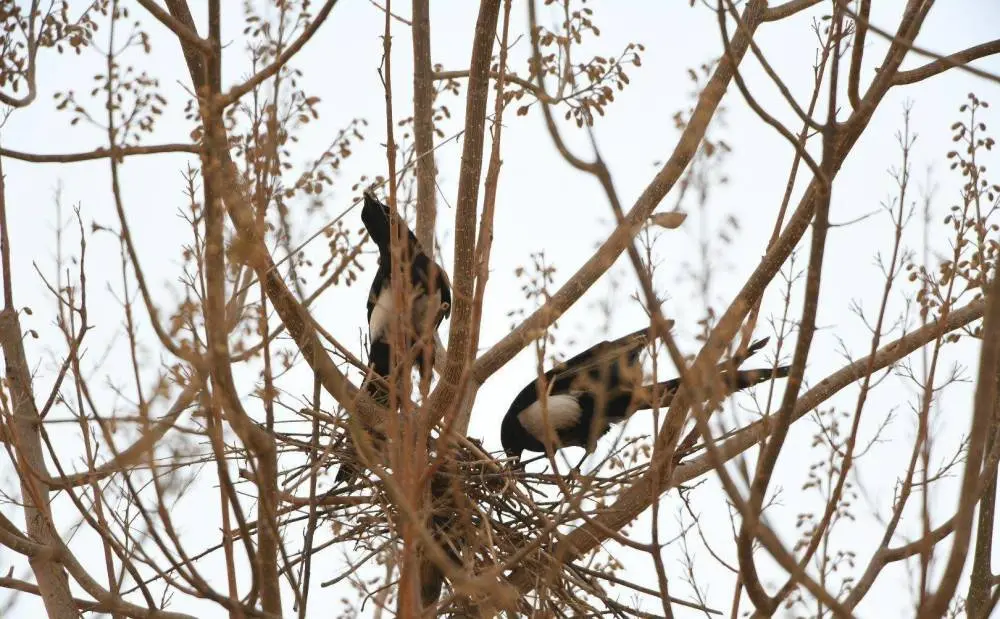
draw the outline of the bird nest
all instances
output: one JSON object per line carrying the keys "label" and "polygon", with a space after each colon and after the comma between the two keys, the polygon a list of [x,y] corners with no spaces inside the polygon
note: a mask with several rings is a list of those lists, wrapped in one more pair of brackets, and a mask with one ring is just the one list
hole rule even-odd
{"label": "bird nest", "polygon": [[[504,612],[527,616],[652,616],[615,601],[608,589],[623,586],[632,594],[661,595],[656,591],[626,581],[620,576],[621,565],[607,553],[597,551],[578,557],[559,556],[559,543],[568,529],[592,517],[628,481],[644,471],[638,439],[622,442],[609,456],[618,472],[608,476],[527,473],[493,457],[474,439],[462,439],[442,451],[428,450],[429,474],[424,478],[422,508],[419,512],[424,546],[433,541],[440,553],[423,551],[421,571],[425,609],[437,616],[492,616]],[[352,486],[339,488],[323,496],[321,520],[334,534],[333,543],[348,543],[353,549],[352,555],[360,557],[351,569],[374,561],[396,575],[367,582],[354,578],[365,599],[395,589],[404,520],[413,513],[400,508],[398,478],[386,464],[381,474],[369,474]],[[333,468],[354,452],[330,450],[321,466]],[[351,576],[345,572],[327,583],[331,584]],[[623,465],[629,459],[635,466]]]}

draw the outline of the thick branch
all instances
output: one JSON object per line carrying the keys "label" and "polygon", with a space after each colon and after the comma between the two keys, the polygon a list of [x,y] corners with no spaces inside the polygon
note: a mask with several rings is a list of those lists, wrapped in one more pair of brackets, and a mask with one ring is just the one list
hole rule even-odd
{"label": "thick branch", "polygon": [[482,167],[486,113],[489,90],[489,73],[500,10],[500,0],[482,0],[474,37],[466,106],[466,118],[455,220],[453,283],[453,306],[450,321],[448,358],[440,383],[433,396],[431,409],[440,417],[452,403],[462,386],[473,350],[471,345],[475,264],[476,216]]}
{"label": "thick branch", "polygon": [[156,2],[156,0],[138,0],[139,4],[159,21],[186,43],[207,54],[211,53],[211,47],[209,42],[199,36],[193,25],[190,27],[163,10]]}
{"label": "thick branch", "polygon": [[[763,292],[807,229],[821,192],[821,182],[814,178],[802,198],[785,231],[773,246],[721,318],[690,369],[695,376],[707,373],[739,328],[746,314]],[[555,553],[568,561],[590,550],[607,537],[606,531],[619,529],[645,510],[670,484],[662,481],[657,488],[651,488],[648,473],[620,493],[615,504],[595,520],[574,530],[557,546]],[[510,348],[515,354],[520,348],[514,343],[521,338],[529,342],[528,326],[533,330],[546,326],[566,309],[562,304],[570,285],[584,283],[580,295],[592,282],[584,278],[599,269],[599,261],[617,258],[630,236],[620,226],[593,258],[547,304],[476,362],[472,371],[475,379],[490,373],[496,362],[505,363],[510,357],[504,356]],[[901,42],[890,49],[883,64],[885,73],[877,78],[852,116],[839,128],[830,175],[830,182],[857,141],[890,86],[889,80],[902,61],[906,47],[905,41],[911,40],[919,28],[923,13],[906,16],[900,26]],[[713,88],[725,89],[735,67],[728,55],[720,64],[701,97],[695,112],[685,131],[685,136],[703,120],[698,113],[705,113],[704,104],[722,95],[714,93]],[[747,8],[743,23],[732,44],[732,58],[740,60],[750,44],[748,39],[760,23],[760,3],[751,3]],[[673,435],[681,431],[687,390],[682,386],[667,413],[667,421],[657,440],[661,444],[673,444]],[[530,575],[523,570],[515,570],[511,577],[524,592],[534,587]],[[681,172],[691,154],[679,146],[666,168],[679,164]],[[639,199],[639,205],[655,187],[655,182]],[[638,204],[629,215],[629,223],[638,224],[634,218]],[[671,481],[672,473],[668,470],[658,478]],[[671,467],[670,462],[659,462],[656,466]]]}
{"label": "thick branch", "polygon": [[[473,375],[478,380],[480,373],[492,369],[492,363],[509,361],[504,355],[511,348],[516,355],[520,338],[529,342],[533,331],[550,324],[602,274],[626,248],[632,237],[659,202],[674,185],[693,156],[716,109],[736,69],[735,63],[741,60],[749,47],[750,39],[761,21],[766,2],[755,0],[748,5],[744,17],[745,28],[739,28],[732,42],[732,57],[724,57],[699,97],[699,101],[670,159],[639,198],[636,204],[627,215],[625,224],[619,226],[595,255],[555,294],[550,302],[530,317],[512,333],[483,356],[474,366]],[[575,529],[552,552],[566,561],[570,561],[591,550],[612,531],[619,530],[647,508],[650,502],[658,497],[659,492],[650,487],[650,480],[645,476],[623,491],[612,508],[604,511],[591,523]],[[521,568],[511,575],[512,581],[524,590],[532,588],[533,578]],[[710,372],[695,369],[704,376]],[[663,475],[660,480],[668,480],[670,475]]]}
{"label": "thick branch", "polygon": [[266,612],[281,615],[281,602],[278,563],[278,537],[276,513],[277,485],[277,453],[273,436],[253,422],[245,410],[237,392],[231,369],[226,314],[226,278],[227,274],[224,237],[225,215],[220,198],[223,179],[220,169],[228,156],[228,141],[223,122],[223,107],[217,104],[221,79],[220,0],[209,0],[209,38],[215,51],[208,73],[208,103],[202,102],[202,120],[206,130],[202,163],[206,182],[204,186],[205,232],[204,269],[206,285],[206,304],[205,317],[213,386],[212,395],[218,397],[229,424],[256,459],[257,470],[259,538],[256,556],[256,574],[260,580],[261,605]]}
{"label": "thick branch", "polygon": [[434,155],[433,122],[433,74],[431,58],[429,0],[413,0],[412,17],[412,31],[414,62],[414,144],[416,152],[417,206],[416,235],[425,252],[430,256],[434,257],[434,235],[436,219],[436,193],[435,189],[436,167]]}
{"label": "thick branch", "polygon": [[975,46],[938,59],[921,67],[910,70],[898,72],[892,80],[893,85],[903,85],[915,83],[944,72],[950,69],[963,66],[972,61],[988,56],[1000,53],[1000,38],[992,41]]}
{"label": "thick branch", "polygon": [[[867,22],[870,12],[871,0],[862,0],[860,11],[861,20],[856,23],[848,81],[848,94],[851,105],[855,108],[860,104],[859,89],[860,73],[863,57],[865,40],[867,32]],[[839,45],[839,40],[834,44]]]}
{"label": "thick branch", "polygon": [[[973,561],[966,601],[968,617],[987,617],[990,606],[991,589],[993,589],[992,560],[997,484],[997,468],[994,466],[984,471],[984,475],[987,479],[985,493],[981,500],[977,519],[976,542],[973,552]],[[987,454],[993,450],[997,441],[999,424],[998,417],[999,410],[995,402],[986,448]]]}
{"label": "thick branch", "polygon": [[[932,75],[943,71],[949,68],[959,68],[966,72],[991,81],[1000,82],[1000,77],[986,71],[969,66],[963,63],[949,62],[946,57],[939,54],[913,44],[914,36],[908,37],[904,36],[909,28],[905,18],[898,33],[894,35],[874,25],[869,21],[848,8],[845,0],[837,0],[841,5],[845,13],[853,18],[859,25],[863,24],[867,29],[892,42],[893,47],[900,47],[905,51],[913,51],[922,56],[936,59],[932,64],[943,62],[947,64],[942,69],[935,71]],[[920,11],[920,21],[926,14],[932,3],[925,6],[924,10]],[[909,7],[915,4],[911,1],[908,5],[907,14],[912,12]],[[915,24],[918,31],[920,24]],[[904,75],[909,72],[903,72]]]}

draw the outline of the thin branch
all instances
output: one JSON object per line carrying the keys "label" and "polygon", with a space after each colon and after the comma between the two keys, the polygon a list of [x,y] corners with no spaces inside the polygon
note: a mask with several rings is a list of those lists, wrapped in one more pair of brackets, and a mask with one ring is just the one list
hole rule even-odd
{"label": "thin branch", "polygon": [[[954,593],[966,562],[973,517],[978,499],[974,489],[981,475],[981,469],[990,422],[996,405],[997,387],[997,372],[1000,367],[1000,277],[995,275],[986,294],[983,331],[973,415],[965,459],[965,470],[960,493],[960,501],[955,517],[956,522],[950,555],[947,562],[937,591],[921,604],[919,614],[920,619],[943,616]],[[992,273],[1000,273],[1000,257]]]}
{"label": "thin branch", "polygon": [[212,49],[210,43],[198,35],[196,30],[193,26],[189,27],[173,17],[153,0],[138,0],[139,4],[145,8],[148,12],[185,42],[199,50],[205,54],[212,54]]}
{"label": "thin branch", "polygon": [[161,145],[117,147],[108,148],[101,147],[89,152],[60,154],[42,154],[28,153],[4,148],[0,148],[0,155],[22,161],[36,163],[68,163],[88,161],[110,157],[114,157],[121,160],[128,156],[173,153],[185,153],[196,154],[200,151],[198,145],[180,144],[163,144]]}
{"label": "thin branch", "polygon": [[768,8],[764,16],[763,21],[767,22],[778,21],[786,18],[820,3],[823,0],[791,0],[782,4]]}
{"label": "thin branch", "polygon": [[27,42],[27,68],[25,72],[25,77],[27,84],[27,92],[24,97],[17,99],[0,91],[0,103],[15,108],[23,108],[29,106],[35,99],[37,95],[36,72],[39,35],[35,33],[36,20],[39,14],[39,6],[40,0],[32,0],[29,10],[28,26],[26,34]]}
{"label": "thin branch", "polygon": [[[802,417],[845,388],[855,382],[871,367],[873,373],[892,365],[936,339],[940,334],[955,331],[983,317],[985,304],[981,299],[951,312],[940,320],[926,325],[880,348],[873,356],[865,357],[845,366],[817,383],[813,388],[802,394],[797,400],[793,416],[796,420]],[[770,416],[742,429],[720,444],[719,451],[726,459],[730,459],[758,444],[776,428],[777,418]],[[678,465],[672,480],[672,486],[678,486],[695,479],[714,468],[706,454]]]}
{"label": "thin branch", "polygon": [[326,0],[316,16],[295,41],[288,46],[272,64],[258,72],[244,83],[230,89],[220,100],[220,106],[225,107],[237,101],[243,96],[251,91],[257,86],[274,75],[296,55],[320,28],[336,4],[338,0]]}
{"label": "thin branch", "polygon": [[[50,488],[40,479],[34,476],[33,472],[47,477],[47,469],[41,439],[41,422],[36,405],[32,385],[32,378],[23,343],[23,333],[18,312],[13,303],[8,222],[6,218],[6,199],[2,167],[0,167],[0,226],[3,230],[3,273],[5,305],[0,314],[0,346],[3,352],[5,367],[4,382],[9,393],[13,419],[3,420],[10,424],[9,441],[15,455],[19,474],[27,537],[40,544],[54,546],[59,540],[59,535],[54,526],[50,506]],[[66,574],[61,563],[50,554],[37,554],[29,557],[29,563],[41,592],[46,611],[52,619],[74,619],[77,615]]]}
{"label": "thin branch", "polygon": [[849,100],[853,108],[857,108],[860,104],[859,89],[860,73],[863,57],[865,40],[867,32],[867,22],[870,14],[871,0],[861,0],[860,19],[856,24],[854,39],[852,43],[852,53],[848,81],[848,92]]}

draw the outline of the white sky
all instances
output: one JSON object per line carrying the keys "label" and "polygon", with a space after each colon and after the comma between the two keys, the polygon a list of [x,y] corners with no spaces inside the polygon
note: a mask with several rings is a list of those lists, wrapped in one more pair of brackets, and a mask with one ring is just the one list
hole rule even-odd
{"label": "white sky", "polygon": [[[642,67],[629,70],[630,83],[595,126],[599,143],[626,208],[630,206],[669,155],[678,137],[671,116],[692,104],[686,71],[718,57],[722,50],[713,11],[678,0],[647,2],[588,2],[603,33],[586,48],[596,54],[615,56],[630,40],[646,45]],[[507,311],[525,306],[514,271],[540,249],[557,267],[556,284],[568,278],[612,228],[610,210],[597,182],[578,174],[558,157],[537,110],[518,118],[510,107],[506,118],[492,266],[481,341],[484,350],[510,331]],[[748,110],[734,86],[724,100],[725,124],[714,123],[709,134],[734,148],[721,171],[729,183],[713,187],[704,214],[690,198],[683,207],[692,214],[680,230],[663,233],[655,247],[660,266],[656,279],[684,352],[697,352],[693,336],[705,309],[680,265],[696,261],[697,237],[702,216],[711,235],[732,214],[741,226],[731,245],[713,244],[713,304],[721,312],[762,256],[784,188],[792,148]],[[377,71],[381,55],[382,13],[369,2],[342,2],[295,62],[307,93],[321,97],[320,117],[299,134],[291,159],[298,166],[322,152],[339,129],[358,116],[370,122],[332,191],[324,196],[324,218],[339,215],[358,195],[350,190],[361,175],[386,175],[383,95]],[[967,91],[997,103],[998,85],[955,70],[920,84],[893,89],[838,175],[830,219],[839,224],[876,210],[895,193],[887,170],[900,162],[894,134],[902,128],[902,102],[913,99],[912,130],[920,135],[913,152],[914,189],[925,182],[924,169],[933,165],[936,192],[931,232],[939,250],[947,247],[941,217],[958,199],[956,178],[943,159]],[[54,188],[62,182],[63,217],[79,202],[85,220],[116,227],[108,163],[29,164],[3,159],[14,262],[16,304],[35,310],[21,320],[41,338],[27,341],[29,358],[38,365],[38,391],[45,394],[64,348],[54,324],[54,305],[33,267],[54,278]],[[888,216],[881,211],[862,223],[830,230],[818,326],[805,378],[812,385],[844,364],[841,340],[854,358],[866,356],[871,336],[849,305],[856,300],[870,313],[876,311],[882,283],[874,256],[891,251]],[[189,232],[176,214],[185,202],[181,172],[193,156],[167,155],[129,159],[122,168],[123,194],[144,270],[162,308],[177,300],[176,265]],[[859,577],[881,529],[868,513],[888,514],[895,477],[904,467],[914,429],[912,384],[890,377],[870,396],[861,443],[890,412],[897,414],[886,438],[858,463],[863,494],[855,527],[842,523],[831,538],[836,547],[857,551],[858,566],[848,573]],[[0,134],[3,147],[36,153],[83,152],[106,144],[100,129],[69,125],[69,115],[54,112],[53,92],[73,89],[84,102],[104,59],[93,49],[80,57],[43,53],[39,60],[39,96],[32,108],[14,113]],[[122,288],[117,243],[110,234],[89,238],[87,262],[93,331],[87,355],[96,385],[130,385],[124,337],[110,343],[122,321],[116,295]],[[130,54],[128,62],[158,78],[169,105],[148,143],[185,142],[192,125],[183,118],[189,80],[175,39],[131,2],[132,17],[141,16],[152,37],[153,55]],[[645,315],[629,295],[638,289],[626,258],[612,270],[621,280],[609,334],[591,304],[611,295],[606,276],[561,319],[558,352],[571,354],[597,341],[637,329]],[[944,54],[995,38],[1000,30],[1000,9],[994,0],[950,0],[936,4],[917,44]],[[795,542],[795,515],[818,506],[815,495],[800,490],[809,466],[823,454],[809,449],[815,423],[804,418],[792,430],[771,489],[784,489],[770,517],[788,546]],[[819,10],[761,27],[756,40],[803,106],[809,97],[815,42],[809,23]],[[534,372],[534,354],[528,349],[492,377],[480,391],[469,434],[499,449],[499,422],[512,398]],[[432,58],[449,70],[467,67],[477,3],[439,0],[432,3]],[[312,311],[316,319],[357,352],[371,270],[355,286],[332,289]],[[454,205],[461,141],[451,141],[436,152],[440,186],[438,236],[450,271]],[[944,461],[969,426],[972,389],[958,387],[946,393],[935,434],[937,462]],[[866,616],[911,616],[907,573],[897,566],[886,571],[857,613]],[[215,509],[217,490],[201,487],[172,511],[194,550],[218,539],[216,524],[206,525],[205,500]],[[731,565],[736,562],[724,499],[712,480],[694,495],[710,538]],[[394,21],[393,89],[396,119],[410,115],[411,106],[410,40],[404,26]],[[249,61],[241,41],[241,2],[224,2],[225,74],[229,85],[246,75]],[[718,567],[693,536],[699,581],[712,605],[728,614],[734,575]],[[776,93],[751,60],[742,65],[752,89],[766,107],[798,130],[787,107],[775,107]],[[607,545],[630,566],[626,578],[656,586],[650,559]],[[310,616],[329,615],[346,592],[313,587]],[[690,599],[675,546],[665,550],[673,595]],[[774,335],[766,319],[781,317],[779,285],[770,287],[756,336]],[[872,22],[893,30],[903,1],[873,2]],[[886,47],[881,37],[869,35],[862,85],[869,80]],[[208,617],[223,616],[218,607],[177,597],[170,609]],[[463,96],[445,98],[453,117],[440,128],[450,137],[462,128]],[[301,369],[283,384],[292,398],[311,393],[311,378]],[[976,349],[960,345],[946,357],[964,364],[966,377],[975,377]],[[104,573],[102,555],[84,538],[81,558],[96,578]],[[901,282],[893,295],[889,316],[898,315],[917,288]],[[678,531],[676,500],[667,497],[662,511],[667,539]],[[949,517],[953,493],[934,493],[935,523]],[[526,3],[514,2],[511,35],[527,30]],[[11,616],[36,617],[42,605],[23,595]],[[763,557],[758,560],[768,584],[775,587],[786,579]],[[512,67],[525,76],[526,39],[512,51]],[[337,574],[334,564],[315,561],[313,584]],[[298,241],[317,229],[323,218],[300,219]],[[567,130],[566,139],[586,157],[586,136]],[[99,400],[127,411],[128,403],[103,388]],[[853,409],[856,387],[834,400],[840,410]],[[1,467],[4,490],[18,492],[6,460]],[[161,353],[147,340],[151,379]],[[911,249],[920,239],[919,217],[906,234]],[[324,241],[309,246],[314,261],[323,262]],[[808,245],[800,245],[796,269],[805,269]],[[2,553],[0,570],[24,564]],[[644,412],[630,426],[647,430],[650,416]],[[1000,58],[976,64],[1000,74]],[[919,521],[911,518],[899,531],[919,533]],[[358,210],[344,220],[353,230],[361,226]],[[198,564],[206,574],[222,563],[209,559]],[[194,15],[204,16],[206,2],[191,2]],[[76,252],[76,233],[70,233],[66,251]],[[632,531],[643,539],[647,516]],[[912,54],[903,68],[927,62]],[[675,192],[657,210],[674,208]],[[758,363],[771,360],[773,340]],[[659,613],[656,601],[644,600],[644,606]],[[92,100],[88,107],[99,115],[101,103]],[[393,10],[408,15],[407,2]],[[676,606],[679,618],[692,612]],[[307,287],[320,280],[312,271]]]}

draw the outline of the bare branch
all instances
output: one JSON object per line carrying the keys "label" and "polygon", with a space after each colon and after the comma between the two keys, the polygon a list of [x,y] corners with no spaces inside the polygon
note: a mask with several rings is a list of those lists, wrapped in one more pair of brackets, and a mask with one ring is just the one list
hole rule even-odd
{"label": "bare branch", "polygon": [[433,96],[433,77],[430,40],[431,26],[428,0],[414,0],[412,9],[413,25],[412,29],[414,69],[413,79],[414,89],[414,144],[418,157],[416,163],[417,195],[417,210],[416,236],[428,256],[434,256],[436,213],[436,166],[434,153]]}
{"label": "bare branch", "polygon": [[[12,429],[8,438],[16,456],[18,467],[22,472],[20,481],[27,536],[36,543],[53,547],[60,538],[53,523],[50,505],[50,489],[42,480],[32,476],[31,471],[47,477],[47,469],[40,436],[41,421],[36,406],[31,380],[32,376],[25,353],[18,309],[13,304],[9,230],[6,214],[6,192],[2,166],[0,166],[0,227],[3,231],[2,262],[5,304],[0,314],[0,345],[3,351],[5,367],[5,382],[10,392],[13,418],[4,420]],[[28,557],[49,617],[56,619],[71,619],[77,616],[67,577],[61,563],[52,556],[40,553]]]}
{"label": "bare branch", "polygon": [[0,148],[0,156],[33,163],[68,163],[88,161],[112,157],[121,160],[128,156],[170,153],[184,153],[197,154],[199,150],[198,146],[185,144],[164,144],[154,146],[102,147],[83,153],[53,154],[42,154],[28,153],[4,148]]}
{"label": "bare branch", "polygon": [[[1000,38],[992,41],[971,47],[948,56],[940,57],[934,61],[916,69],[898,72],[893,78],[892,85],[903,85],[915,83],[957,67],[972,69],[964,66],[971,61],[1000,53]],[[997,80],[996,76],[987,74],[979,76]]]}
{"label": "bare branch", "polygon": [[257,73],[244,83],[233,87],[220,99],[220,107],[226,107],[234,103],[251,91],[257,86],[273,76],[294,57],[315,34],[323,24],[333,8],[337,4],[337,0],[326,0],[312,21],[299,36],[296,40],[287,47],[274,62]]}
{"label": "bare branch", "polygon": [[482,164],[489,83],[488,75],[500,12],[500,0],[484,0],[480,7],[474,38],[465,114],[466,118],[455,219],[454,263],[452,280],[454,305],[451,313],[449,329],[449,352],[446,366],[441,376],[441,382],[432,397],[431,410],[441,417],[463,389],[469,362],[474,351],[471,347],[475,263],[476,219]]}
{"label": "bare branch", "polygon": [[790,0],[782,4],[768,8],[762,21],[769,22],[776,21],[784,19],[820,3],[823,0]]}

